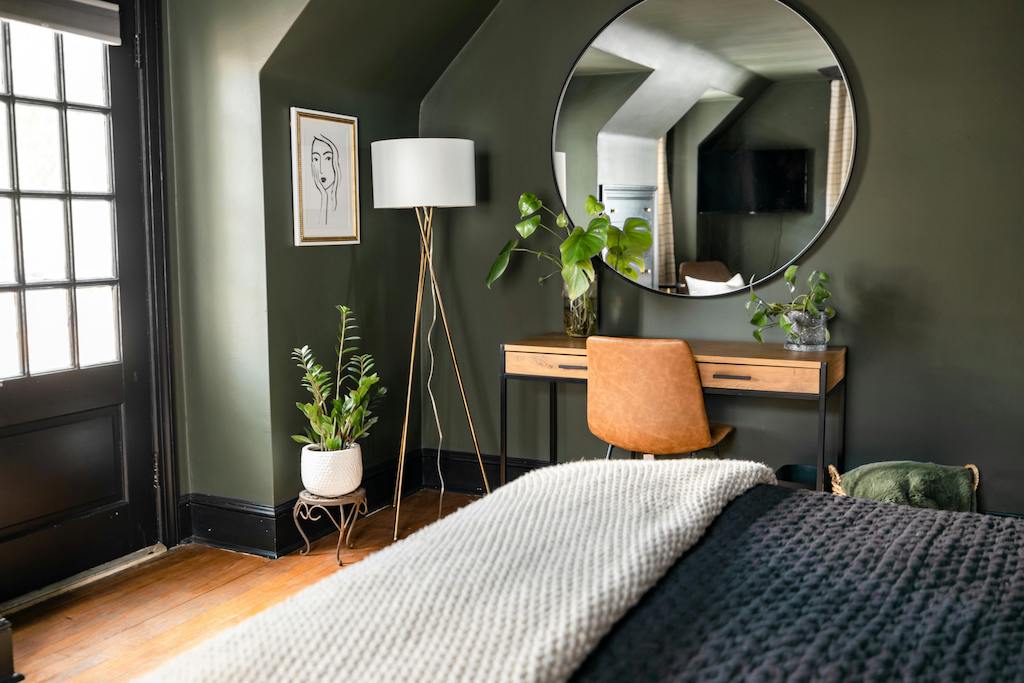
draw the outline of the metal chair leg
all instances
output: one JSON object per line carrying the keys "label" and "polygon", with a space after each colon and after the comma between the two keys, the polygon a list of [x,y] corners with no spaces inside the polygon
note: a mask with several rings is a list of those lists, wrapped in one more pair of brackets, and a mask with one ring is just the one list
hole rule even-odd
{"label": "metal chair leg", "polygon": [[606,453],[605,460],[610,460],[612,454],[613,448],[614,448],[612,444],[609,444]]}

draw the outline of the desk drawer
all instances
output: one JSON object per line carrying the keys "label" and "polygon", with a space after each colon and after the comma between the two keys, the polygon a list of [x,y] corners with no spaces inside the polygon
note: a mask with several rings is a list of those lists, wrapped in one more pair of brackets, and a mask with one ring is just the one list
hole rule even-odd
{"label": "desk drawer", "polygon": [[587,356],[560,354],[538,353],[507,351],[505,355],[505,369],[507,374],[546,377],[553,377],[583,379],[587,379]]}
{"label": "desk drawer", "polygon": [[701,362],[698,365],[703,388],[713,388],[794,393],[817,394],[819,389],[819,371],[813,368],[766,365],[729,364]]}

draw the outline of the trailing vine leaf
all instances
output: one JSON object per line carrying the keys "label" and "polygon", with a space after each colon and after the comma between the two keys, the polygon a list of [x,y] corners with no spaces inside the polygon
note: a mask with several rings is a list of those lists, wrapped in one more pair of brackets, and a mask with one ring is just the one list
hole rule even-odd
{"label": "trailing vine leaf", "polygon": [[515,228],[522,238],[526,239],[533,234],[541,223],[541,215],[536,215],[523,220],[516,224]]}
{"label": "trailing vine leaf", "polygon": [[556,218],[556,223],[557,227],[565,229],[569,223],[568,217],[564,211],[561,211]]}
{"label": "trailing vine leaf", "polygon": [[585,210],[588,216],[595,216],[604,212],[605,208],[604,204],[598,201],[596,197],[589,194],[585,202]]}
{"label": "trailing vine leaf", "polygon": [[521,217],[526,217],[539,211],[543,205],[536,195],[532,193],[522,193],[518,200],[518,207]]}
{"label": "trailing vine leaf", "polygon": [[486,279],[486,283],[488,288],[504,273],[508,265],[512,251],[518,246],[518,240],[512,239],[507,242],[498,255],[491,267]]}

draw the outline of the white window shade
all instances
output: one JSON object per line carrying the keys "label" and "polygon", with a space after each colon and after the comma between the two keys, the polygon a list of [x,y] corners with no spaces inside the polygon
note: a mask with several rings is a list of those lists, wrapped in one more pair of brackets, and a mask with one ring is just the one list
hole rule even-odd
{"label": "white window shade", "polygon": [[0,0],[0,19],[22,22],[46,27],[57,31],[76,34],[96,39],[111,45],[121,45],[119,6],[115,3],[102,0]]}

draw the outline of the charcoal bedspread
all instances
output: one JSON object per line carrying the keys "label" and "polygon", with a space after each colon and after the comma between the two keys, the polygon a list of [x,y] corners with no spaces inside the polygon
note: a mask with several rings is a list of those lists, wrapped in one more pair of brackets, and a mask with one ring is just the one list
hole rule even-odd
{"label": "charcoal bedspread", "polygon": [[707,533],[611,631],[574,674],[575,681],[781,681],[917,680],[926,681],[1024,681],[1024,520],[968,513],[940,512],[761,485],[733,501],[709,528]]}

